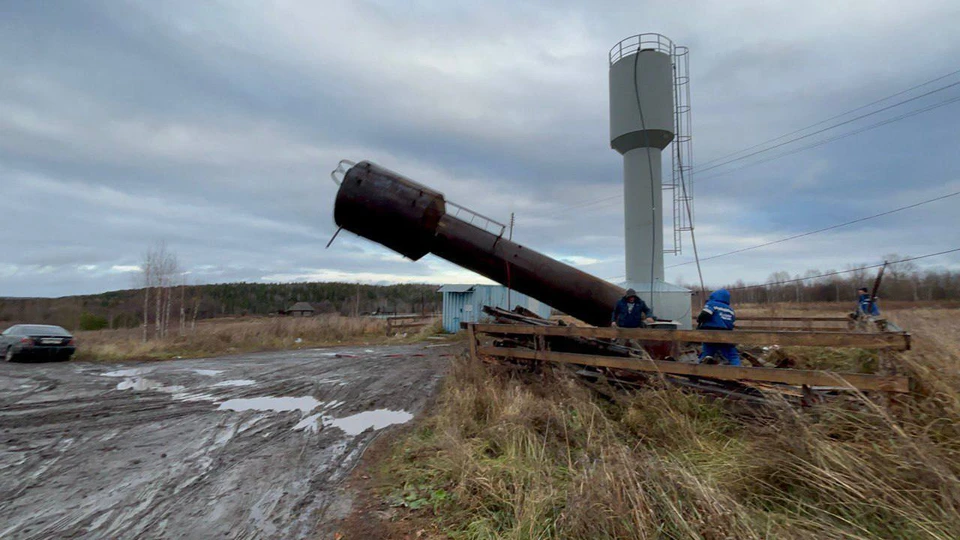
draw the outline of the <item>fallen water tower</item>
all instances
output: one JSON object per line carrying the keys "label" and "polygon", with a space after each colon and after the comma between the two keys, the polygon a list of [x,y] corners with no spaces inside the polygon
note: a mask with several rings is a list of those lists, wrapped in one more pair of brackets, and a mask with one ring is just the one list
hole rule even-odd
{"label": "fallen water tower", "polygon": [[[624,157],[625,282],[619,284],[626,288],[632,288],[651,306],[658,317],[679,322],[681,328],[691,328],[691,290],[664,282],[664,253],[680,253],[681,233],[690,229],[692,214],[687,207],[691,202],[692,186],[680,183],[689,175],[691,163],[689,85],[686,48],[677,46],[660,34],[641,34],[624,39],[614,46],[609,55],[610,146]],[[664,150],[671,158],[671,178],[665,183],[662,176]],[[673,222],[668,240],[665,244],[664,217],[669,213]],[[664,191],[670,192],[670,209],[664,209]]]}

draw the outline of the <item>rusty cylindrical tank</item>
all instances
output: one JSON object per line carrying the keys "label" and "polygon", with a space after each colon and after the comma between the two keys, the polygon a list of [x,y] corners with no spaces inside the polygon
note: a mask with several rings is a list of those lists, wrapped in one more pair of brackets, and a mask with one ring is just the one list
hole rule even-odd
{"label": "rusty cylindrical tank", "polygon": [[337,225],[358,235],[388,247],[415,261],[429,252],[547,304],[585,322],[598,326],[608,326],[613,308],[625,291],[621,288],[451,215],[447,214],[443,195],[398,174],[368,162],[362,162],[349,169],[345,175],[336,198],[334,216]]}
{"label": "rusty cylindrical tank", "polygon": [[338,226],[381,244],[415,261],[430,252],[440,218],[445,214],[445,202],[442,194],[393,172],[368,162],[362,162],[349,169],[340,185],[335,204],[334,219]]}

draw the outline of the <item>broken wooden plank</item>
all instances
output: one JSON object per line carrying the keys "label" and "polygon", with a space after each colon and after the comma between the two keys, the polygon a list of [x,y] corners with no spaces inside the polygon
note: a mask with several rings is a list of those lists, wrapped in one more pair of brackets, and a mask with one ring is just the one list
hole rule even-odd
{"label": "broken wooden plank", "polygon": [[847,328],[815,326],[817,327],[795,326],[761,325],[756,325],[752,324],[746,325],[740,325],[738,321],[736,328],[738,330],[763,331],[779,331],[802,332],[816,332],[839,333],[849,333]]}
{"label": "broken wooden plank", "polygon": [[909,379],[904,376],[888,376],[803,370],[696,364],[633,358],[623,358],[532,350],[516,348],[479,347],[476,354],[496,357],[538,360],[569,364],[586,365],[619,369],[707,378],[720,380],[768,382],[795,385],[846,387],[866,391],[909,392]]}
{"label": "broken wooden plank", "polygon": [[906,333],[877,333],[766,331],[735,330],[731,331],[701,330],[625,329],[618,328],[541,326],[486,324],[476,324],[475,331],[479,333],[486,333],[580,337],[633,339],[651,341],[670,341],[757,345],[828,347],[849,347],[876,350],[909,350],[910,342],[910,335]]}
{"label": "broken wooden plank", "polygon": [[737,321],[782,321],[805,322],[846,322],[850,319],[847,317],[813,317],[791,316],[737,316]]}

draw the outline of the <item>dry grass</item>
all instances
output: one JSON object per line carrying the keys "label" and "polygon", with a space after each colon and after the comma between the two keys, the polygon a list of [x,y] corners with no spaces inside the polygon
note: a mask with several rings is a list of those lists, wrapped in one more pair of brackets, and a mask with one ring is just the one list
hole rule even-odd
{"label": "dry grass", "polygon": [[455,367],[442,391],[433,415],[399,444],[384,470],[392,501],[429,514],[443,534],[467,538],[960,538],[960,343],[955,310],[919,309],[892,313],[897,323],[915,333],[916,349],[901,357],[900,367],[913,378],[916,392],[892,404],[881,398],[856,397],[802,410],[784,406],[749,412],[722,402],[664,387],[654,387],[607,402],[563,374],[518,372],[464,360]]}
{"label": "dry grass", "polygon": [[386,337],[386,322],[380,319],[343,317],[334,315],[302,318],[288,317],[260,318],[218,319],[198,322],[195,333],[188,331],[185,336],[179,336],[174,329],[166,339],[153,339],[143,342],[141,329],[106,330],[76,333],[79,345],[77,359],[109,361],[135,359],[158,359],[198,357],[256,351],[315,347],[319,346],[409,342],[439,331],[438,326],[425,327],[420,332],[402,337]]}

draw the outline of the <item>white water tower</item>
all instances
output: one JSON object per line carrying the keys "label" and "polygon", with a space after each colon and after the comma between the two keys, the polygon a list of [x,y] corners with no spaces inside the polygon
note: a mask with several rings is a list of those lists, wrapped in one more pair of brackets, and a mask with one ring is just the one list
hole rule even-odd
{"label": "white water tower", "polygon": [[[658,317],[677,320],[682,328],[691,328],[691,290],[664,282],[664,217],[662,167],[662,155],[666,148],[672,157],[674,175],[666,186],[673,194],[670,211],[674,224],[670,239],[672,247],[668,251],[675,253],[679,251],[680,230],[689,230],[685,207],[689,197],[678,185],[678,174],[689,171],[690,163],[682,163],[682,155],[689,152],[689,95],[686,91],[689,78],[686,72],[686,47],[677,47],[667,38],[658,34],[640,34],[620,41],[610,52],[609,82],[610,96],[610,146],[623,156],[624,166],[625,252],[625,287],[632,288],[651,306]],[[684,145],[678,158],[671,143]],[[682,63],[682,76],[678,76],[678,58]]]}

